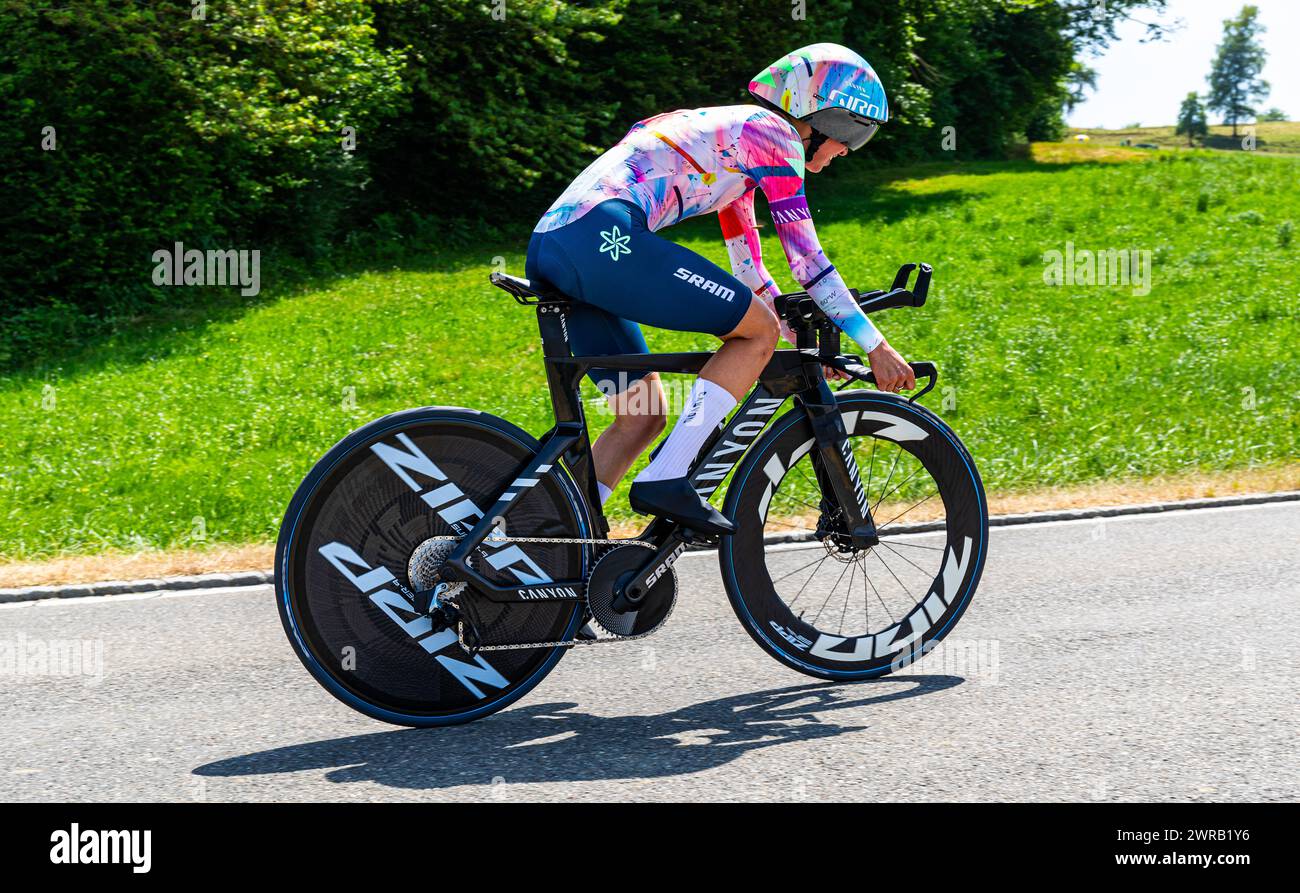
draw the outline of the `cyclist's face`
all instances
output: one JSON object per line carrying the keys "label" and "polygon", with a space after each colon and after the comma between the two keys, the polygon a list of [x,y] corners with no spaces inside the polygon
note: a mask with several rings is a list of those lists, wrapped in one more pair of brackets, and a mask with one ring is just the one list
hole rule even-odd
{"label": "cyclist's face", "polygon": [[817,173],[825,169],[835,157],[847,155],[849,150],[845,144],[833,139],[828,138],[822,143],[812,160],[808,161],[805,166],[806,172]]}

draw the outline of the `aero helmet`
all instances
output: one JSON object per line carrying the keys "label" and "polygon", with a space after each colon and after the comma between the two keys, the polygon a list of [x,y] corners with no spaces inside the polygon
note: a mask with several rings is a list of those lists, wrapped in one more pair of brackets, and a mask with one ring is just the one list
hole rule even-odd
{"label": "aero helmet", "polygon": [[874,135],[879,126],[888,121],[888,103],[884,88],[877,74],[863,57],[848,48],[832,43],[819,43],[795,50],[759,72],[749,83],[749,92],[762,103],[807,123],[820,135],[836,140],[855,150],[866,144]]}

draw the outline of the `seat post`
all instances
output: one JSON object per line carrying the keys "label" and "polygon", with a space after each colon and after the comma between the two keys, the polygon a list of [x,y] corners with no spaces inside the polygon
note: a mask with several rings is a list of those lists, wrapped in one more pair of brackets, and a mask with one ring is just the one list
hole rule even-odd
{"label": "seat post", "polygon": [[571,355],[568,336],[565,309],[566,302],[550,301],[541,301],[536,306],[537,318],[543,346],[543,356],[548,357],[566,357]]}
{"label": "seat post", "polygon": [[591,443],[580,393],[580,383],[586,368],[580,364],[556,362],[572,356],[565,319],[568,301],[543,301],[537,305],[538,322],[542,337],[547,383],[556,422],[553,432],[572,434],[576,439],[563,457],[579,486],[584,491],[590,505],[597,507],[592,516],[595,538],[606,538],[609,528],[600,509],[599,492],[591,450]]}
{"label": "seat post", "polygon": [[542,339],[547,382],[557,423],[577,423],[586,425],[579,391],[579,383],[584,369],[569,363],[554,362],[572,356],[570,348],[565,320],[566,302],[542,302],[537,305],[537,316]]}

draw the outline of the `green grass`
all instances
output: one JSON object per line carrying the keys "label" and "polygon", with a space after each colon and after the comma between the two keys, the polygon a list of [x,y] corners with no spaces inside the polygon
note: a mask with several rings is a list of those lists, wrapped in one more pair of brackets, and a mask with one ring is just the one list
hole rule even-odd
{"label": "green grass", "polygon": [[[1284,221],[1300,222],[1300,159],[1219,153],[1135,153],[1136,163],[1091,163],[1089,147],[1056,146],[1050,163],[931,164],[900,171],[871,171],[842,160],[839,175],[810,183],[811,201],[826,250],[852,285],[884,286],[902,261],[927,260],[937,269],[931,300],[922,310],[892,310],[877,321],[906,357],[937,361],[942,377],[927,403],[949,420],[972,450],[990,489],[1014,490],[1189,470],[1215,470],[1282,463],[1299,455],[1300,246],[1279,247]],[[0,379],[0,555],[14,559],[92,551],[272,540],[293,488],[319,455],[350,430],[382,413],[426,403],[460,404],[507,416],[538,435],[550,425],[534,316],[485,281],[495,255],[520,274],[526,231],[517,242],[455,253],[423,252],[420,261],[278,294],[274,281],[257,301],[223,295],[203,309],[189,305],[125,326],[113,337],[70,347],[66,358]],[[1068,242],[1081,249],[1150,249],[1156,266],[1151,294],[1137,297],[1131,288],[1043,284],[1043,254]],[[684,223],[670,234],[725,265],[715,220]],[[652,350],[710,349],[716,342],[706,336],[651,330]],[[770,225],[763,232],[769,268],[790,287]],[[627,516],[624,485],[613,501],[613,514]]]}
{"label": "green grass", "polygon": [[[1228,151],[1244,151],[1243,140],[1247,134],[1254,133],[1256,138],[1255,151],[1265,153],[1300,154],[1300,122],[1262,122],[1257,124],[1239,124],[1235,138],[1231,126],[1216,125],[1209,127],[1210,133],[1203,141],[1197,140],[1197,146]],[[1187,137],[1176,135],[1174,125],[1159,127],[1144,127],[1113,130],[1073,129],[1070,134],[1083,133],[1090,137],[1090,142],[1100,145],[1117,145],[1126,140],[1131,144],[1146,143],[1169,149],[1189,147]]]}

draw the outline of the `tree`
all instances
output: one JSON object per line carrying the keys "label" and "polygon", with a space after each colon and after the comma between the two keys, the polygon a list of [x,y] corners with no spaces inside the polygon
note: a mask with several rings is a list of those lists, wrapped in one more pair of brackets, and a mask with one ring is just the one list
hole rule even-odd
{"label": "tree", "polygon": [[1209,80],[1211,86],[1208,107],[1223,114],[1224,122],[1233,125],[1233,137],[1237,136],[1238,121],[1255,115],[1254,103],[1268,97],[1269,84],[1259,77],[1268,55],[1257,39],[1266,30],[1258,21],[1258,7],[1247,4],[1236,18],[1224,20],[1224,40],[1218,47]]}
{"label": "tree", "polygon": [[1285,122],[1289,120],[1288,115],[1281,108],[1274,107],[1258,115],[1257,120],[1261,122]]}
{"label": "tree", "polygon": [[1097,89],[1098,72],[1094,68],[1076,60],[1072,63],[1071,68],[1065,79],[1067,94],[1065,100],[1065,111],[1067,115],[1084,102],[1087,91]]}
{"label": "tree", "polygon": [[1208,134],[1207,118],[1205,108],[1200,98],[1196,92],[1189,92],[1183,102],[1180,108],[1175,135],[1187,135],[1189,146],[1193,146],[1195,138],[1205,138]]}

